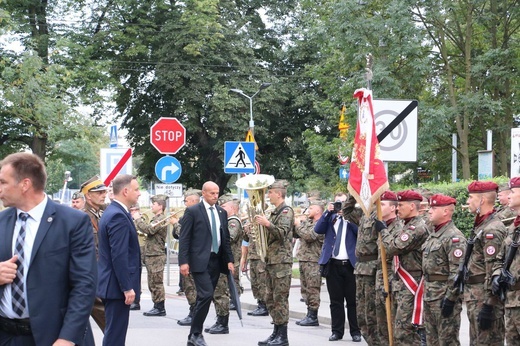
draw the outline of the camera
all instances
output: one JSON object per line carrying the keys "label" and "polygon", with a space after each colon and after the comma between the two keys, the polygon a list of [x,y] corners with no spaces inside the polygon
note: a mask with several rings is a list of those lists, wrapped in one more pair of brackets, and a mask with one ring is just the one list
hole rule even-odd
{"label": "camera", "polygon": [[338,201],[333,203],[333,212],[336,213],[340,212],[341,211],[342,203],[341,201]]}

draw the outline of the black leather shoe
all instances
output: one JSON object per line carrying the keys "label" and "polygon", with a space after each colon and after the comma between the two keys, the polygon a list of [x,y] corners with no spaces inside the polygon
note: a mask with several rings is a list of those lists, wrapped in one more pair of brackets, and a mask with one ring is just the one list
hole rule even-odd
{"label": "black leather shoe", "polygon": [[166,316],[166,312],[165,309],[161,309],[157,308],[154,307],[154,308],[147,312],[144,312],[143,315],[146,316]]}
{"label": "black leather shoe", "polygon": [[342,339],[343,337],[336,333],[331,333],[333,334],[329,337],[329,341],[337,341]]}
{"label": "black leather shoe", "polygon": [[192,317],[193,316],[189,315],[185,318],[177,321],[177,324],[181,326],[191,326],[192,322]]}
{"label": "black leather shoe", "polygon": [[202,334],[197,334],[199,335],[192,334],[189,338],[187,344],[187,346],[208,346],[205,341]]}
{"label": "black leather shoe", "polygon": [[135,311],[140,310],[140,304],[138,303],[132,303],[130,306],[130,310],[131,310]]}
{"label": "black leather shoe", "polygon": [[362,340],[362,339],[361,335],[353,335],[352,338],[353,342],[361,342]]}

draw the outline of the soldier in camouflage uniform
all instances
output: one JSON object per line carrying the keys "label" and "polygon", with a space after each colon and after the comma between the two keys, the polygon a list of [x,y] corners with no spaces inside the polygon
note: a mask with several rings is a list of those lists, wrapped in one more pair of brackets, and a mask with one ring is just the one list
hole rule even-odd
{"label": "soldier in camouflage uniform", "polygon": [[499,185],[498,194],[498,199],[499,205],[496,211],[496,215],[504,224],[507,227],[512,224],[517,214],[516,212],[509,207],[509,195],[511,191],[508,184],[504,182],[504,184]]}
{"label": "soldier in camouflage uniform", "polygon": [[256,248],[257,246],[250,235],[252,223],[249,223],[244,226],[244,239],[249,245],[243,250],[246,251],[246,259],[249,263],[249,271],[252,291],[254,297],[257,301],[258,305],[256,309],[247,313],[249,316],[268,316],[269,314],[265,301],[266,301],[265,295],[267,290],[266,285],[267,280],[266,277],[266,263],[261,260]]}
{"label": "soldier in camouflage uniform", "polygon": [[422,312],[420,308],[422,304],[414,299],[419,290],[422,273],[422,246],[429,234],[427,227],[423,219],[419,214],[420,204],[423,198],[419,193],[411,190],[398,192],[398,216],[402,223],[400,223],[401,229],[397,229],[390,233],[386,228],[379,225],[380,221],[376,221],[376,229],[381,232],[381,238],[388,255],[394,257],[393,270],[397,277],[392,283],[392,295],[397,306],[394,318],[394,340],[397,345],[416,345],[421,344],[421,337],[424,337],[424,329],[420,329]]}
{"label": "soldier in camouflage uniform", "polygon": [[456,200],[448,196],[437,194],[431,197],[429,202],[430,206],[429,214],[431,222],[434,228],[422,248],[423,252],[422,264],[424,281],[424,323],[426,331],[427,345],[460,345],[459,334],[461,320],[460,315],[462,308],[462,294],[458,287],[454,287],[454,279],[458,272],[459,266],[463,261],[466,242],[465,238],[461,231],[457,229],[452,220],[452,216],[455,209]]}
{"label": "soldier in camouflage uniform", "polygon": [[[507,291],[505,299],[505,339],[508,346],[514,345],[516,346],[520,345],[520,252],[517,247],[515,256],[510,266],[509,271],[512,275],[515,282]],[[492,276],[492,290],[495,295],[499,297],[499,280],[508,252],[511,248],[515,231],[520,225],[520,216],[516,216],[515,220],[509,227],[507,236],[504,241],[498,254],[497,259],[494,263]],[[511,189],[509,196],[509,207],[513,209],[517,214],[520,210],[520,177],[515,177],[510,180],[509,184]]]}
{"label": "soldier in camouflage uniform", "polygon": [[[91,221],[93,228],[93,233],[96,250],[96,257],[98,257],[98,223],[105,208],[106,208],[105,199],[107,192],[107,188],[97,175],[95,176],[85,182],[80,186],[80,190],[85,198],[85,203],[83,211],[87,213]],[[104,306],[100,298],[96,298],[91,312],[91,316],[104,333],[106,323],[105,318],[105,311]]]}
{"label": "soldier in camouflage uniform", "polygon": [[308,209],[308,220],[305,221],[295,220],[295,225],[294,236],[300,239],[300,246],[296,255],[299,262],[299,266],[301,287],[301,293],[305,300],[307,307],[307,316],[295,323],[301,326],[319,326],[318,315],[318,310],[320,306],[320,294],[322,282],[320,272],[320,267],[318,263],[322,248],[324,239],[324,235],[317,234],[314,230],[315,225],[323,213],[324,209],[323,201],[313,200]]}
{"label": "soldier in camouflage uniform", "polygon": [[139,212],[131,212],[136,225],[136,229],[146,235],[144,250],[144,262],[146,266],[147,272],[148,287],[151,293],[152,299],[154,306],[150,311],[143,313],[144,316],[166,316],[165,303],[165,292],[163,278],[164,268],[166,261],[165,245],[166,241],[168,221],[163,221],[165,218],[164,211],[166,208],[166,203],[167,197],[163,195],[158,195],[151,198],[152,204],[151,209],[154,215],[150,222],[146,222],[141,216]]}
{"label": "soldier in camouflage uniform", "polygon": [[[241,248],[243,236],[243,231],[241,221],[237,216],[238,210],[238,201],[234,201],[230,193],[219,197],[219,205],[228,213],[228,228],[230,235],[231,248],[234,258],[235,271],[233,274],[234,282],[240,295],[243,291],[240,283],[239,272],[241,253]],[[213,334],[229,334],[229,329],[228,325],[230,309],[230,295],[227,275],[221,273],[214,294],[213,299],[217,316],[217,320],[215,324],[209,328],[204,331]]]}
{"label": "soldier in camouflage uniform", "polygon": [[369,346],[378,346],[386,344],[379,332],[380,329],[377,324],[376,301],[375,302],[376,292],[376,272],[378,265],[378,234],[374,227],[374,222],[377,217],[375,211],[368,217],[364,214],[359,225],[356,249],[356,254],[357,262],[355,267],[357,312],[359,327],[364,338]]}
{"label": "soldier in camouflage uniform", "polygon": [[[376,322],[379,333],[381,345],[389,341],[388,325],[386,309],[386,298],[391,292],[392,274],[391,276],[392,260],[392,256],[386,255],[386,262],[388,274],[389,288],[390,292],[385,291],[382,267],[382,261],[380,247],[380,243],[379,245],[377,269],[376,273],[375,296],[375,306]],[[397,195],[391,191],[386,191],[380,196],[382,219],[385,223],[389,233],[393,233],[396,229],[400,229],[399,221],[397,217]],[[391,310],[395,313],[396,307],[394,306]]]}
{"label": "soldier in camouflage uniform", "polygon": [[475,181],[468,185],[469,196],[467,202],[468,210],[476,216],[474,226],[469,236],[475,241],[468,264],[468,278],[465,282],[464,291],[464,301],[466,305],[470,328],[470,345],[504,345],[504,305],[491,292],[491,278],[493,265],[497,260],[496,256],[506,236],[505,226],[495,214],[494,205],[497,195],[498,185],[491,181]]}
{"label": "soldier in camouflage uniform", "polygon": [[255,215],[255,222],[267,228],[267,240],[266,273],[267,279],[266,302],[269,313],[273,320],[274,324],[274,331],[266,340],[258,342],[259,346],[288,346],[287,325],[289,318],[289,309],[288,302],[292,273],[292,237],[294,222],[294,213],[291,207],[285,205],[286,190],[288,183],[282,180],[278,180],[269,186],[267,194],[271,204],[275,205],[275,210],[270,214],[269,219],[263,215]]}
{"label": "soldier in camouflage uniform", "polygon": [[[176,323],[182,326],[191,326],[196,299],[196,289],[195,284],[193,278],[190,273],[189,275],[182,277],[183,281],[184,292],[186,297],[189,304],[189,312],[188,316],[181,320],[178,320]],[[187,189],[184,194],[184,203],[186,208],[193,206],[200,202],[201,190],[193,189]],[[173,236],[178,239],[182,230],[182,217],[179,219],[172,217],[169,223],[173,224]]]}

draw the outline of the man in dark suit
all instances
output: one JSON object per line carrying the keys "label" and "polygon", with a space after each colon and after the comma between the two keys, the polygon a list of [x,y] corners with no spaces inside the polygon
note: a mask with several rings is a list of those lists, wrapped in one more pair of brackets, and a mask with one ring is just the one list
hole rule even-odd
{"label": "man in dark suit", "polygon": [[136,204],[140,195],[138,183],[135,176],[124,174],[116,177],[112,183],[114,198],[113,202],[107,207],[100,220],[98,233],[99,243],[98,275],[99,281],[96,295],[101,298],[105,307],[106,324],[103,346],[124,346],[128,327],[130,306],[140,293],[140,250],[135,226],[129,211],[130,206]]}
{"label": "man in dark suit", "polygon": [[[356,308],[356,284],[354,272],[354,267],[356,263],[356,257],[355,252],[358,227],[348,219],[349,215],[342,215],[338,214],[341,208],[334,209],[330,204],[329,208],[317,222],[314,229],[317,234],[325,234],[325,238],[322,253],[318,263],[326,268],[324,273],[322,274],[326,279],[327,288],[330,296],[331,324],[332,333],[328,341],[336,341],[343,338],[345,326],[345,312],[344,303],[347,302],[347,313],[350,333],[354,342],[361,342],[361,333],[357,323]],[[342,202],[337,202],[339,207]]]}
{"label": "man in dark suit", "polygon": [[195,283],[197,295],[190,332],[187,345],[200,346],[207,346],[202,334],[203,327],[218,280],[221,273],[227,274],[229,271],[234,272],[233,256],[231,250],[226,211],[216,204],[219,196],[219,186],[213,182],[207,181],[202,188],[203,201],[196,205],[187,208],[182,219],[179,249],[179,264],[182,275],[186,276],[191,273]]}
{"label": "man in dark suit", "polygon": [[22,345],[26,346],[39,345],[95,345],[89,322],[89,315],[93,305],[97,280],[95,251],[90,222],[87,215],[70,207],[52,202],[44,192],[47,177],[44,164],[38,156],[28,153],[18,153],[7,156],[0,163],[0,198],[8,209],[0,213],[0,344],[9,346]]}

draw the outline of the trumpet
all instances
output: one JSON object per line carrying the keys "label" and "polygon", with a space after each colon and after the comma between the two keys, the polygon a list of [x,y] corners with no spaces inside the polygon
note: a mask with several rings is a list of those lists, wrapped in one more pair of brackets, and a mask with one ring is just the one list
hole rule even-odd
{"label": "trumpet", "polygon": [[159,221],[153,222],[149,225],[154,228],[160,225],[162,226],[163,223],[169,222],[171,218],[175,217],[182,212],[186,211],[185,210],[185,208],[184,208],[175,212],[170,214],[170,215]]}

